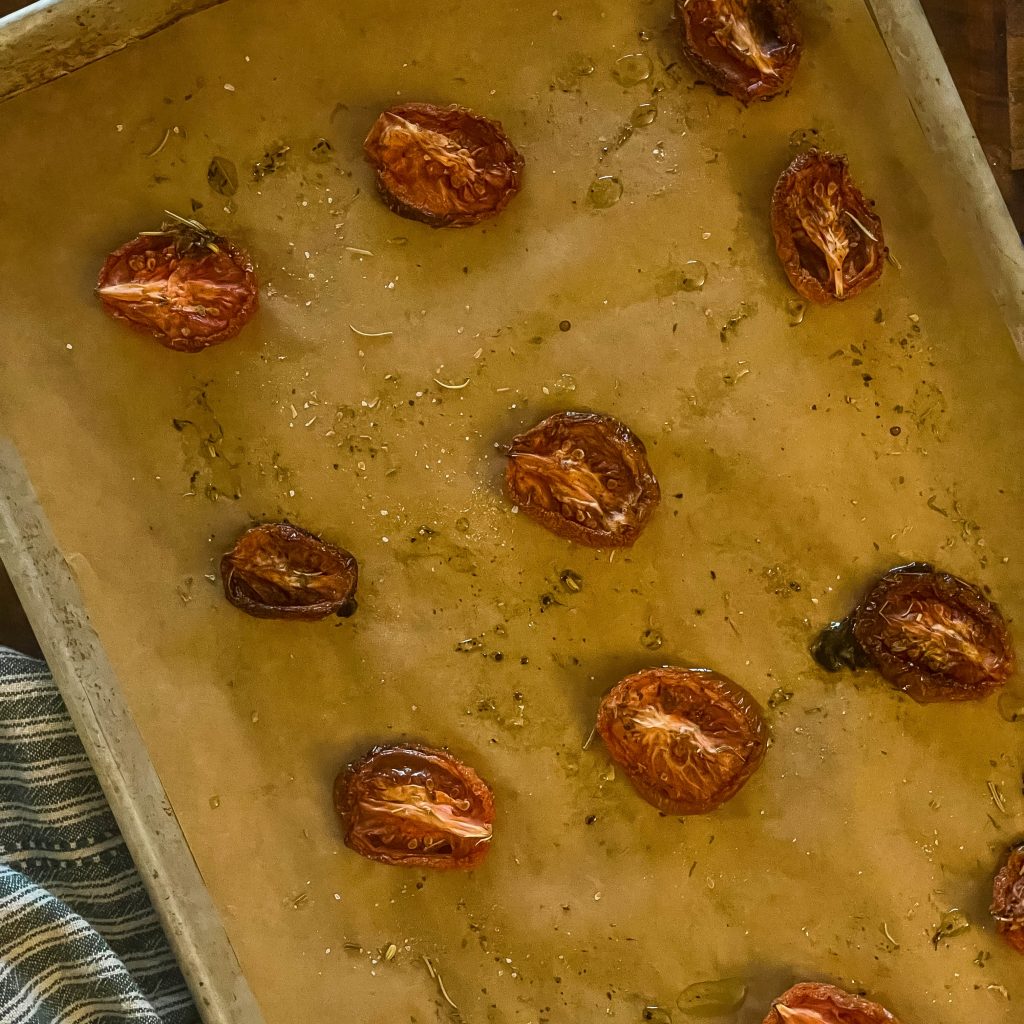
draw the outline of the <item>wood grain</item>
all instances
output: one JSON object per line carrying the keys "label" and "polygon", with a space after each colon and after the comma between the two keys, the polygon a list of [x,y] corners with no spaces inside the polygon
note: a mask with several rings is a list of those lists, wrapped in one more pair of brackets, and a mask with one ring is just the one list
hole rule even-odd
{"label": "wood grain", "polygon": [[[1024,109],[1018,114],[1013,114],[1010,94],[1013,89],[1008,65],[1018,69],[1017,76],[1024,83],[1024,0],[922,0],[922,4],[1003,196],[1019,230],[1024,228],[1024,176],[1014,173],[1015,166],[1024,162],[1023,142],[1012,142],[1011,122],[1017,124],[1013,131],[1019,140],[1024,139]],[[1018,35],[1015,45],[1008,38],[1007,25],[1012,11]],[[1024,89],[1018,89],[1019,96],[1024,100]]]}
{"label": "wood grain", "polygon": [[1014,170],[1024,169],[1024,0],[1006,0],[1007,43],[1006,47],[1011,165]]}

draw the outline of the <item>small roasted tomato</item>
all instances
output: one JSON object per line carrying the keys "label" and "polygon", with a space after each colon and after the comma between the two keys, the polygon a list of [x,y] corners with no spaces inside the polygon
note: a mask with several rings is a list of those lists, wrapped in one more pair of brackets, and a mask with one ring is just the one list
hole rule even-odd
{"label": "small roasted tomato", "polygon": [[992,901],[990,910],[997,924],[997,930],[1013,948],[1024,954],[1024,844],[1018,844],[1008,852],[1006,862],[996,875],[994,880]]}
{"label": "small roasted tomato", "polygon": [[802,50],[801,35],[788,0],[676,0],[676,15],[682,28],[683,52],[698,73],[711,85],[745,103],[769,99],[788,88],[797,70]]}
{"label": "small roasted tomato", "polygon": [[467,870],[476,867],[486,856],[492,836],[495,800],[489,787],[474,770],[444,751],[416,745],[386,745],[375,747],[339,774],[334,787],[334,806],[343,823],[345,844],[361,855],[385,864]]}
{"label": "small roasted tomato", "polygon": [[899,1024],[898,1019],[889,1011],[878,1003],[847,992],[833,985],[817,983],[801,983],[792,987],[775,1000],[763,1024]]}
{"label": "small roasted tomato", "polygon": [[648,462],[645,446],[626,426],[612,416],[570,411],[553,415],[511,441],[505,480],[511,497],[519,509],[557,535],[591,547],[602,548],[632,546],[660,501],[660,488]]}
{"label": "small roasted tomato", "polygon": [[596,727],[614,760],[621,765],[638,793],[660,810],[673,814],[698,814],[716,809],[735,795],[761,764],[766,750],[767,730],[759,705],[749,693],[731,680],[710,670],[663,667],[641,671],[622,680],[601,700]]}
{"label": "small roasted tomato", "polygon": [[880,277],[888,254],[879,217],[851,178],[845,157],[813,149],[796,157],[778,180],[771,202],[771,223],[779,258],[792,285],[801,296],[817,303],[826,304],[855,297]]}
{"label": "small roasted tomato", "polygon": [[387,206],[400,215],[438,227],[447,226],[470,227],[501,212],[520,189],[524,160],[506,136],[500,123],[455,105],[444,107],[423,103],[405,103],[381,113],[364,141],[365,156],[375,170],[378,189]]}
{"label": "small roasted tomato", "polygon": [[233,338],[251,318],[258,306],[258,287],[249,256],[224,238],[219,237],[195,221],[183,220],[165,224],[160,232],[144,232],[109,255],[101,270],[96,291],[107,313],[139,330],[152,335],[169,349],[193,353]]}
{"label": "small roasted tomato", "polygon": [[344,617],[353,614],[356,607],[354,598],[358,574],[357,561],[349,552],[323,541],[309,532],[286,523],[260,524],[247,530],[221,559],[221,573],[226,597],[235,606],[255,617],[315,621],[334,614]]}
{"label": "small roasted tomato", "polygon": [[1015,669],[1015,654],[1008,628],[998,608],[976,587],[950,574],[934,570],[929,564],[917,563],[892,569],[879,580],[851,614],[852,636],[871,664],[887,682],[920,703],[982,699],[1003,685]]}

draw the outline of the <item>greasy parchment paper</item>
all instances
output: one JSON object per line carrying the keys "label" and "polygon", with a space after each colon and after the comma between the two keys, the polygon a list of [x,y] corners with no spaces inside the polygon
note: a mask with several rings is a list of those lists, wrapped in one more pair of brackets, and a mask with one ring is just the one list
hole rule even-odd
{"label": "greasy parchment paper", "polygon": [[[1022,369],[870,18],[858,0],[805,6],[806,57],[790,97],[749,110],[692,84],[671,38],[668,3],[354,4],[236,0],[3,107],[1,430],[16,442],[266,1020],[451,1021],[639,1020],[645,1004],[669,1006],[690,982],[738,975],[751,986],[737,1023],[760,1022],[771,998],[796,979],[823,978],[872,991],[911,1024],[997,1024],[1019,1015],[1020,966],[986,921],[990,879],[1001,849],[1021,831],[1020,730],[989,703],[919,708],[870,677],[827,677],[805,653],[816,627],[843,613],[874,574],[899,560],[926,559],[989,586],[1011,619],[1021,617]],[[584,749],[600,694],[629,670],[662,662],[711,665],[767,701],[775,742],[758,776],[720,813],[682,821],[657,815],[614,772],[598,740]],[[489,861],[471,876],[386,869],[344,849],[329,801],[334,772],[372,743],[405,737],[448,745],[493,783],[501,813]],[[502,440],[565,406],[618,414],[646,440],[665,502],[635,550],[611,557],[569,546],[513,513],[500,491]],[[263,311],[237,340],[196,357],[174,354],[104,317],[91,291],[105,252],[196,199],[201,218],[250,250],[260,266]],[[496,223],[443,233],[394,217],[376,199],[358,144],[377,111],[397,98],[461,102],[501,119],[528,159],[526,189]],[[804,141],[848,152],[856,179],[876,200],[899,268],[856,302],[799,316],[774,256],[765,214],[773,181]],[[253,621],[224,603],[215,576],[219,555],[252,519],[286,516],[353,550],[361,560],[360,609],[352,620],[310,625]],[[230,201],[208,188],[211,157],[232,160],[242,183]],[[648,55],[651,77],[629,86],[611,74],[617,58]],[[597,210],[586,197],[597,176],[621,180],[619,203]],[[941,914],[958,906],[972,930],[933,945]],[[657,87],[657,119],[624,139],[623,127]],[[558,584],[566,568],[583,577],[579,594]],[[450,1006],[422,958],[441,972]]]}

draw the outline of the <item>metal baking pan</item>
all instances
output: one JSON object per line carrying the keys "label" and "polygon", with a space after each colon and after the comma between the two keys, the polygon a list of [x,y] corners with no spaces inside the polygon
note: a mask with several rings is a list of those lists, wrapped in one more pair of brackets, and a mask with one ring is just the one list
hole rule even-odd
{"label": "metal baking pan", "polygon": [[[696,85],[679,60],[666,4],[524,3],[508,7],[287,4],[235,1],[205,12],[3,106],[2,389],[2,552],[211,1022],[453,1020],[522,1023],[601,1016],[632,1022],[697,980],[741,976],[751,991],[735,1022],[754,1024],[791,980],[817,977],[869,990],[908,1021],[1004,1023],[1024,994],[1015,962],[987,924],[988,885],[1000,851],[1022,828],[1018,730],[995,704],[919,708],[870,677],[826,677],[806,654],[815,629],[843,613],[879,569],[921,557],[990,587],[1011,620],[1021,618],[1022,367],[1005,328],[1020,340],[1020,260],[1008,221],[916,4],[843,0],[802,10],[807,52],[791,96],[747,110]],[[661,662],[709,665],[739,681],[769,707],[774,741],[762,770],[728,807],[706,818],[664,819],[636,797],[590,734],[599,695],[629,670]],[[404,736],[448,745],[494,784],[501,816],[486,866],[460,877],[381,868],[344,849],[329,801],[334,772],[372,743]],[[600,409],[623,418],[646,442],[666,498],[640,543],[614,558],[568,546],[513,513],[500,492],[501,441],[563,407]],[[171,353],[107,320],[91,292],[104,254],[139,230],[197,206],[195,214],[257,258],[263,310],[237,340],[195,357]],[[497,222],[469,231],[436,231],[395,217],[376,199],[359,144],[376,113],[397,98],[460,102],[500,119],[528,160],[526,188]],[[808,141],[848,153],[856,180],[875,200],[897,262],[871,291],[839,308],[799,310],[773,254],[766,207],[776,175]],[[220,554],[252,519],[285,517],[322,532],[360,557],[360,611],[337,626],[252,621],[224,603],[215,574]],[[214,156],[235,164],[241,186],[228,198],[207,185]],[[941,914],[957,906],[972,930],[933,944]],[[587,194],[601,176],[621,182],[619,202],[597,209]],[[655,102],[657,119],[626,129],[637,106]],[[579,594],[559,589],[565,568],[583,577]]]}
{"label": "metal baking pan", "polygon": [[223,1],[216,0],[123,0],[38,0],[0,17],[0,102],[63,76],[147,37],[189,15]]}

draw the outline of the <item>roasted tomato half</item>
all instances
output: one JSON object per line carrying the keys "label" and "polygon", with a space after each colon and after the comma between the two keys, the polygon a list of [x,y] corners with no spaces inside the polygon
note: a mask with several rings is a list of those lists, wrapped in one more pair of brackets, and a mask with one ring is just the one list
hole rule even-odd
{"label": "roasted tomato half", "polygon": [[511,498],[522,511],[558,535],[591,547],[602,548],[632,546],[660,501],[660,487],[649,465],[644,444],[623,423],[607,415],[569,411],[551,416],[524,433],[513,438],[508,453],[506,480]]}
{"label": "roasted tomato half", "polygon": [[714,810],[735,795],[763,762],[768,732],[760,709],[754,698],[736,683],[710,670],[667,667],[644,670],[621,681],[602,699],[596,727],[614,760],[622,766],[637,792],[657,808],[670,814],[696,814]]}
{"label": "roasted tomato half", "polygon": [[221,561],[221,573],[226,597],[233,605],[256,617],[314,621],[332,614],[347,616],[354,612],[358,571],[356,559],[349,552],[325,542],[308,532],[287,523],[272,523],[255,526],[246,531]]}
{"label": "roasted tomato half", "polygon": [[196,221],[183,221],[165,224],[161,231],[143,233],[109,255],[100,272],[97,291],[106,312],[138,330],[153,335],[165,346],[177,351],[196,352],[234,337],[250,319],[258,307],[258,286],[249,257],[230,242],[210,232]]}
{"label": "roasted tomato half", "polygon": [[978,588],[950,574],[933,570],[929,565],[919,563],[896,568],[883,576],[852,613],[852,635],[871,663],[888,683],[922,703],[982,699],[1003,685],[1015,669],[1015,654],[1007,626],[998,608],[984,596]]}
{"label": "roasted tomato half", "polygon": [[520,189],[524,160],[505,135],[501,124],[457,105],[442,107],[424,103],[405,103],[381,113],[364,141],[365,156],[376,172],[377,185],[384,202],[397,214],[435,226],[467,227],[500,213]]}
{"label": "roasted tomato half", "polygon": [[847,992],[835,986],[815,983],[801,983],[792,987],[775,1000],[763,1024],[899,1024],[897,1018],[883,1006],[865,998]]}
{"label": "roasted tomato half", "polygon": [[845,157],[813,149],[796,157],[778,180],[771,202],[771,220],[778,256],[792,285],[803,298],[822,304],[849,299],[863,291],[880,277],[888,254],[879,217],[851,178]]}
{"label": "roasted tomato half", "polygon": [[699,75],[716,88],[745,103],[769,99],[788,88],[798,67],[802,48],[801,35],[788,0],[676,0],[676,14],[682,28],[683,52]]}
{"label": "roasted tomato half", "polygon": [[485,858],[491,841],[494,816],[494,799],[490,789],[474,770],[444,751],[415,745],[377,746],[340,773],[334,787],[334,807],[343,821],[345,845],[366,857],[386,864],[467,870],[474,868]]}
{"label": "roasted tomato half", "polygon": [[1005,864],[996,875],[994,880],[991,912],[997,924],[997,929],[1010,945],[1020,952],[1024,954],[1024,844],[1018,844],[1009,851]]}

